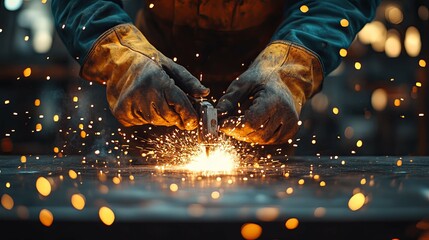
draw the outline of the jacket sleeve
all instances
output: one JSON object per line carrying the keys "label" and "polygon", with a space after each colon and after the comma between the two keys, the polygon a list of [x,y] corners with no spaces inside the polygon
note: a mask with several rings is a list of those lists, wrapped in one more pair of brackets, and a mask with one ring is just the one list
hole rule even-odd
{"label": "jacket sleeve", "polygon": [[128,14],[123,10],[123,6],[121,0],[114,0],[110,1],[106,0],[52,0],[51,7],[56,29],[59,36],[72,56],[81,64],[83,63],[87,54],[98,37],[99,37],[107,30],[119,24],[132,22],[132,21]]}
{"label": "jacket sleeve", "polygon": [[[303,0],[296,3],[285,9],[284,19],[273,36],[271,41],[280,40],[286,40],[303,46],[311,50],[318,55],[320,61],[321,61],[325,76],[334,70],[339,64],[340,60],[339,52],[342,48],[346,49],[350,46],[356,35],[363,27],[367,23],[373,19],[380,0]],[[343,27],[340,23],[342,19],[348,20],[348,26]]]}

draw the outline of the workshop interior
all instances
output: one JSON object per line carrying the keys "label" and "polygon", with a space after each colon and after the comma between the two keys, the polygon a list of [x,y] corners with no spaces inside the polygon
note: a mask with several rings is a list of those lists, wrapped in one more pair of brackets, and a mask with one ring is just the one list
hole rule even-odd
{"label": "workshop interior", "polygon": [[[428,135],[426,109],[428,108],[426,98],[427,62],[427,1],[383,1],[377,11],[374,21],[364,27],[353,42],[350,48],[340,53],[343,57],[340,66],[326,77],[321,91],[305,104],[301,118],[302,125],[296,138],[299,140],[293,150],[297,155],[314,155],[318,153],[325,155],[423,155],[428,154]],[[79,77],[80,66],[68,53],[55,31],[48,1],[4,1],[1,11],[2,18],[0,59],[2,68],[0,75],[2,87],[1,142],[1,154],[33,153],[50,154],[62,141],[59,131],[80,123],[79,117],[93,120],[96,124],[109,126],[113,129],[121,126],[113,120],[106,103],[97,99],[104,98],[105,90],[103,86],[90,85]],[[134,9],[131,1],[124,1],[125,8]],[[55,116],[59,117],[59,121],[52,121]],[[43,126],[42,130],[38,131],[36,126]],[[104,120],[98,121],[98,116]]]}
{"label": "workshop interior", "polygon": [[[283,146],[261,146],[234,141],[234,148],[227,142],[218,150],[201,132],[217,137],[215,100],[196,103],[203,118],[201,131],[184,132],[170,127],[157,128],[150,125],[124,127],[113,116],[106,100],[106,86],[80,78],[80,65],[69,53],[55,30],[49,0],[3,0],[0,7],[0,223],[7,228],[21,226],[22,231],[9,231],[12,237],[4,239],[32,239],[32,235],[47,239],[103,238],[108,239],[164,239],[179,236],[184,239],[301,239],[331,236],[336,239],[429,239],[429,120],[429,0],[382,0],[373,20],[362,28],[348,49],[340,49],[341,64],[325,78],[322,89],[303,105],[297,135]],[[199,164],[181,166],[184,154],[188,158],[209,157],[210,170],[194,173]],[[237,166],[228,162],[232,150],[251,157]],[[134,1],[123,0],[124,7],[132,16],[138,9]],[[192,156],[196,144],[204,145],[203,155]],[[219,92],[225,91],[229,84],[218,83]],[[157,7],[154,0],[150,7]]]}

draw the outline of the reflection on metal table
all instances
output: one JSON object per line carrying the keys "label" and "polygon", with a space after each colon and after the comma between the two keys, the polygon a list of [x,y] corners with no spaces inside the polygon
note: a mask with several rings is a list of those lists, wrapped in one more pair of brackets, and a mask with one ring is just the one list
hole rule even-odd
{"label": "reflection on metal table", "polygon": [[58,158],[43,156],[0,156],[0,193],[1,197],[0,222],[3,234],[10,233],[13,239],[158,239],[174,238],[189,239],[299,239],[307,238],[338,239],[429,239],[429,157],[368,156],[326,157],[292,157],[287,160],[281,157],[282,167],[271,172],[252,169],[244,169],[233,174],[203,175],[146,164],[118,164],[111,166],[98,160],[93,162],[78,156]]}

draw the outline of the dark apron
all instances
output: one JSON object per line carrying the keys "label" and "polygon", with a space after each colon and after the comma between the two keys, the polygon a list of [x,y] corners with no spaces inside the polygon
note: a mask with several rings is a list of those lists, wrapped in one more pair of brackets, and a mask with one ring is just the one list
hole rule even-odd
{"label": "dark apron", "polygon": [[281,20],[284,8],[284,1],[278,0],[256,0],[250,1],[236,0],[160,0],[154,1],[154,5],[151,9],[147,3],[138,11],[135,24],[155,47],[170,58],[178,58],[177,62],[185,67],[195,76],[200,77],[206,82],[229,82],[241,74],[255,57],[264,49]]}

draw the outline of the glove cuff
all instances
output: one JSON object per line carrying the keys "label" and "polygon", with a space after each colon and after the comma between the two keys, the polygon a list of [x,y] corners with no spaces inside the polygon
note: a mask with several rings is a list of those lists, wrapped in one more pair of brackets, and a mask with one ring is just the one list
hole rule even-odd
{"label": "glove cuff", "polygon": [[149,60],[153,60],[158,63],[160,57],[157,50],[153,47],[139,30],[132,23],[126,23],[115,26],[103,33],[95,42],[84,60],[79,74],[83,78],[90,81],[94,81],[105,85],[109,79],[119,77],[129,70],[128,68],[135,57],[138,57]]}
{"label": "glove cuff", "polygon": [[[321,90],[324,78],[323,69],[321,62],[316,54],[310,50],[300,45],[286,41],[277,40],[270,43],[264,51],[268,51],[271,54],[278,55],[278,67],[281,69],[282,77],[285,83],[294,95],[303,95],[303,101],[310,98]],[[298,92],[303,92],[299,94]]]}

